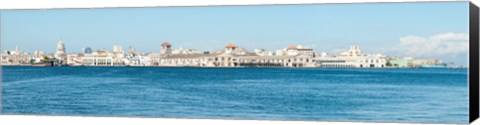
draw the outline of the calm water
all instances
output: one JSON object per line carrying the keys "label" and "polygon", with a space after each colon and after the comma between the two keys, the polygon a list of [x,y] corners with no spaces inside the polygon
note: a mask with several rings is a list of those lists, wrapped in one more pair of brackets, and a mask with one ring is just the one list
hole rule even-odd
{"label": "calm water", "polygon": [[289,120],[348,121],[399,122],[442,123],[468,123],[468,104],[467,69],[311,69],[269,68],[259,69],[242,68],[238,69],[220,68],[163,68],[141,67],[3,67],[3,88],[2,101],[4,114],[78,115],[91,116],[123,116],[191,118]]}

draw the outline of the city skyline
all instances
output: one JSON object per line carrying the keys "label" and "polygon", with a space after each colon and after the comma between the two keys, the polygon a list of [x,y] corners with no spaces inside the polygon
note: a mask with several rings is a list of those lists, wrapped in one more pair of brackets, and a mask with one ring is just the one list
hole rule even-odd
{"label": "city skyline", "polygon": [[[376,6],[372,4],[358,4],[354,5],[344,4],[285,5],[259,6],[199,7],[133,8],[117,8],[103,9],[29,10],[17,10],[1,11],[1,30],[2,50],[12,50],[18,45],[24,51],[32,52],[36,50],[42,50],[48,53],[54,53],[56,43],[60,39],[66,42],[67,53],[79,53],[83,47],[89,47],[95,50],[103,48],[111,50],[113,45],[132,46],[138,50],[145,52],[158,52],[162,42],[167,41],[175,44],[174,48],[180,47],[189,48],[205,51],[214,51],[220,49],[227,43],[234,43],[250,50],[257,48],[273,51],[277,49],[287,47],[293,44],[313,48],[319,52],[327,52],[333,54],[343,51],[338,49],[354,44],[362,45],[363,50],[372,53],[381,53],[394,56],[410,56],[424,58],[437,58],[460,65],[467,65],[468,43],[467,13],[468,2],[439,2],[437,3],[386,3],[382,6]],[[429,43],[439,43],[432,48],[424,50],[432,53],[420,52],[413,44],[427,49]],[[377,12],[380,8],[383,12]]]}
{"label": "city skyline", "polygon": [[412,57],[401,57],[385,55],[382,53],[364,53],[357,44],[352,44],[349,50],[344,50],[342,53],[330,54],[323,52],[315,52],[313,48],[304,47],[300,45],[290,45],[289,47],[277,49],[276,51],[270,51],[262,49],[255,49],[253,52],[229,42],[223,49],[215,51],[201,51],[194,49],[172,48],[172,44],[168,42],[163,42],[159,53],[144,53],[133,48],[129,47],[128,51],[124,51],[121,45],[113,45],[113,50],[103,49],[99,49],[94,51],[89,47],[83,49],[81,53],[67,53],[64,42],[61,39],[57,44],[57,49],[55,53],[45,53],[39,50],[32,53],[21,51],[18,46],[12,51],[2,51],[2,65],[27,65],[47,66],[58,65],[81,66],[150,66],[197,67],[308,67],[331,68],[383,68],[387,67],[406,68],[431,67],[446,68],[460,68],[469,66],[463,66],[455,65],[451,62],[445,62],[442,60],[429,58],[425,59]]}

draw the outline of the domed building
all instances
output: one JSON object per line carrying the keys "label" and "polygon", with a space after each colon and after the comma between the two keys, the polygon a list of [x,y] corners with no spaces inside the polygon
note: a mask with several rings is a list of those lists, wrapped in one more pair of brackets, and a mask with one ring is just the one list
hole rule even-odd
{"label": "domed building", "polygon": [[55,58],[56,58],[60,60],[65,60],[66,56],[66,52],[64,51],[66,51],[65,46],[62,40],[59,40],[58,44],[57,42],[57,50],[55,54]]}

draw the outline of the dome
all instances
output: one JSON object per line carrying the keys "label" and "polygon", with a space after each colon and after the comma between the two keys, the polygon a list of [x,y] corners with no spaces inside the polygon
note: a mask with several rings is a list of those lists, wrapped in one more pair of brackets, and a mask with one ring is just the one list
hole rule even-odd
{"label": "dome", "polygon": [[91,54],[92,53],[92,49],[89,47],[85,47],[87,48],[83,48],[82,50],[84,54]]}
{"label": "dome", "polygon": [[228,48],[236,48],[236,45],[235,45],[231,43],[230,43],[225,47]]}
{"label": "dome", "polygon": [[169,42],[165,42],[160,45],[163,47],[171,47],[172,46]]}
{"label": "dome", "polygon": [[64,50],[65,48],[65,46],[62,40],[60,40],[57,44],[57,50]]}
{"label": "dome", "polygon": [[294,45],[289,46],[287,49],[290,50],[296,50],[298,48]]}

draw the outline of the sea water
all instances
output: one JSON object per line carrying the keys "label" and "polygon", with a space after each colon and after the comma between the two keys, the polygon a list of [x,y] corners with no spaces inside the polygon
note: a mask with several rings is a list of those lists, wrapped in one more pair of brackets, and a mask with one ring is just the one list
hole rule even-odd
{"label": "sea water", "polygon": [[176,118],[246,119],[275,120],[352,121],[389,122],[442,123],[468,123],[468,96],[467,69],[333,69],[311,68],[171,68],[149,67],[26,67],[4,66],[2,73],[2,114],[97,116],[153,117]]}

